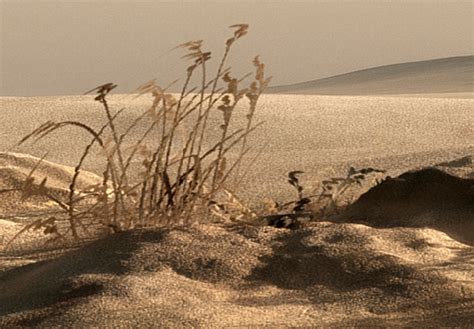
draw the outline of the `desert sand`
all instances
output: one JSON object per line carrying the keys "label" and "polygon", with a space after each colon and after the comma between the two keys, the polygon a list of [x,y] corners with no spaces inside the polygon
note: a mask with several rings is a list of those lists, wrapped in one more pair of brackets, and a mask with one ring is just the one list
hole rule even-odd
{"label": "desert sand", "polygon": [[[474,155],[474,98],[455,97],[455,93],[442,97],[436,92],[404,96],[403,93],[375,96],[264,95],[258,109],[258,119],[267,122],[252,137],[254,147],[245,164],[245,175],[238,186],[231,187],[251,207],[258,207],[267,198],[283,203],[295,199],[294,190],[287,184],[287,173],[293,170],[305,171],[301,178],[306,191],[312,191],[323,179],[344,175],[350,166],[386,169],[386,174],[395,177],[407,171],[436,165],[454,176],[453,190],[446,187],[447,199],[462,208],[461,215],[451,210],[436,219],[439,200],[430,194],[432,189],[423,185],[407,185],[420,193],[413,195],[416,221],[408,210],[404,192],[407,184],[418,183],[405,178],[406,184],[396,186],[403,194],[381,199],[382,205],[370,203],[373,197],[360,198],[361,204],[334,218],[317,218],[297,229],[269,227],[262,220],[249,223],[201,223],[185,227],[138,229],[63,247],[44,246],[45,237],[35,230],[20,237],[10,249],[2,249],[21,227],[30,220],[59,211],[55,205],[39,198],[20,205],[17,191],[0,194],[0,326],[67,326],[67,327],[289,327],[304,326],[474,326],[474,242],[469,235],[459,233],[473,228],[474,210],[469,207],[472,199],[473,162],[448,164],[451,160]],[[11,148],[23,136],[46,120],[80,120],[97,127],[104,121],[100,107],[91,96],[31,97],[0,97],[0,189],[15,188],[30,170],[35,158],[48,155],[36,175],[49,177],[50,188],[65,191],[81,149],[90,139],[74,129],[58,132],[33,145]],[[129,95],[112,95],[111,104],[115,111],[126,105],[129,110],[117,121],[120,128],[150,104],[146,97],[136,99]],[[90,172],[81,173],[84,186],[97,181],[102,169],[102,156],[96,150],[84,166]],[[372,186],[364,186],[351,193],[354,201]],[[457,180],[461,180],[461,190],[457,190]],[[384,222],[384,209],[390,209]],[[141,126],[133,134],[139,135]]]}

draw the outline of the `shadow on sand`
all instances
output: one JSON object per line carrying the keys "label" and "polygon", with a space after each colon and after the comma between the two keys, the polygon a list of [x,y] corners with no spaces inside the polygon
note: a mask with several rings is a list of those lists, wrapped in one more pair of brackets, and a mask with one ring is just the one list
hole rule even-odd
{"label": "shadow on sand", "polygon": [[[74,305],[77,299],[99,294],[108,282],[111,275],[125,275],[133,265],[127,263],[140,247],[141,244],[151,241],[158,243],[165,234],[165,230],[144,231],[125,232],[104,238],[77,250],[69,252],[55,259],[42,261],[10,270],[0,275],[0,318],[12,313],[23,312],[27,314],[43,308],[41,313],[31,317],[26,316],[24,321],[17,322],[16,325],[35,325],[47,318],[64,313],[65,309]],[[144,264],[149,267],[154,264]]]}
{"label": "shadow on sand", "polygon": [[336,222],[360,223],[375,227],[428,227],[442,231],[451,237],[465,244],[474,245],[474,179],[456,177],[436,168],[426,168],[418,171],[407,172],[395,178],[388,178],[365,193],[345,211],[336,218]]}

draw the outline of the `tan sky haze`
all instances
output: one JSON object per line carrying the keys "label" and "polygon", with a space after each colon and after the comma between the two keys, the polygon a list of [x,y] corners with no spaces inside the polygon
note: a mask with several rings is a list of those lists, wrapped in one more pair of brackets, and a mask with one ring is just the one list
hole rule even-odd
{"label": "tan sky haze", "polygon": [[191,2],[121,1],[22,1],[4,0],[0,2],[1,38],[1,60],[0,95],[12,96],[81,94],[91,88],[106,82],[118,83],[120,92],[130,91],[143,82],[155,78],[163,85],[183,76],[185,67],[179,51],[168,53],[170,49],[182,42],[197,39],[204,39],[206,47],[217,57],[222,53],[223,43],[231,33],[227,26],[236,23],[250,23],[250,33],[237,44],[229,61],[239,75],[252,70],[251,61],[254,55],[260,54],[274,80],[273,85],[295,83],[334,75],[360,69],[387,64],[473,54],[473,6],[471,1],[401,1],[247,2],[221,2],[195,1]]}

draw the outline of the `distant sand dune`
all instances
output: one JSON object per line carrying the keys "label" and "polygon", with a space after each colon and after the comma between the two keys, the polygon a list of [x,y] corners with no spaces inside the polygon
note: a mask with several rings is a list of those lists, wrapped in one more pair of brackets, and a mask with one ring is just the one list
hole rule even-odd
{"label": "distant sand dune", "polygon": [[456,93],[465,94],[461,97],[473,98],[474,94],[474,56],[462,56],[389,65],[366,69],[317,80],[289,85],[277,86],[268,89],[268,93],[339,95],[380,95],[403,94],[449,94],[445,97],[453,97]]}

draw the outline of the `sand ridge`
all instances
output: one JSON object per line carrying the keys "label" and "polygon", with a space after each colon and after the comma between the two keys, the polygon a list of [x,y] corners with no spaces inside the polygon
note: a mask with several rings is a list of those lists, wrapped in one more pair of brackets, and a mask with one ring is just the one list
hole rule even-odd
{"label": "sand ridge", "polygon": [[342,95],[417,95],[430,94],[435,97],[465,97],[472,98],[474,94],[474,86],[472,78],[474,74],[474,56],[460,56],[388,65],[360,70],[326,78],[289,85],[271,87],[268,91],[272,93]]}
{"label": "sand ridge", "polygon": [[[22,196],[21,189],[27,177],[30,176],[34,179],[33,184],[37,186],[46,178],[46,187],[51,194],[56,196],[63,200],[68,193],[71,180],[74,174],[74,168],[72,167],[58,164],[36,157],[26,154],[7,152],[0,152],[0,191],[4,191],[0,193],[0,218],[9,218],[20,213],[31,213],[34,211],[40,211],[59,210],[59,206],[45,196],[34,196],[24,201],[20,202]],[[102,180],[98,175],[82,170],[81,170],[77,178],[76,185],[78,191],[86,189],[97,184],[101,184]]]}
{"label": "sand ridge", "polygon": [[1,277],[0,312],[3,323],[7,325],[125,326],[134,325],[216,326],[281,325],[286,326],[360,324],[368,323],[410,325],[421,320],[428,325],[467,323],[466,319],[473,319],[474,270],[471,247],[458,243],[442,233],[428,229],[391,229],[379,230],[362,225],[321,222],[302,230],[282,230],[269,227],[223,227],[210,224],[178,229],[156,229],[127,232],[103,239],[53,260],[35,264],[6,273]]}

